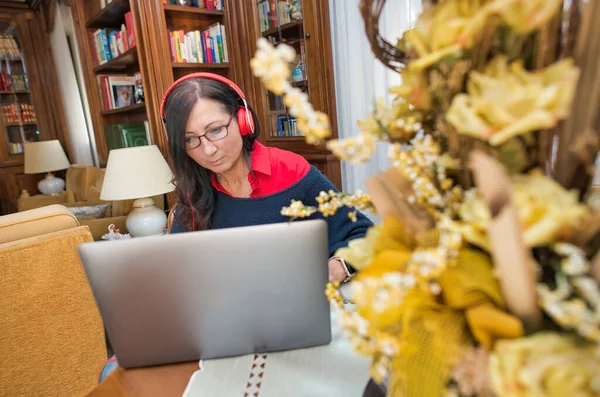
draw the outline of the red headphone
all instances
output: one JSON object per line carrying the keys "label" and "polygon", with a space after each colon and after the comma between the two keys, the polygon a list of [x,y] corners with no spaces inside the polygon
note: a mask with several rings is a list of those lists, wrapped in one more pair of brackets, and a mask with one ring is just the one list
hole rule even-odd
{"label": "red headphone", "polygon": [[[184,76],[175,81],[166,91],[162,99],[160,107],[160,113],[165,129],[165,135],[168,142],[168,134],[166,130],[166,121],[165,104],[169,94],[179,83],[185,80],[193,78],[203,78],[218,81],[227,85],[233,89],[238,95],[238,99],[241,103],[237,111],[237,120],[241,136],[253,134],[255,130],[254,120],[246,101],[245,96],[240,88],[232,81],[218,74],[206,72],[196,72]],[[191,209],[192,225],[192,231],[195,231],[195,210],[192,204],[189,189],[187,192],[187,198]]]}
{"label": "red headphone", "polygon": [[180,83],[185,80],[193,78],[202,78],[214,80],[225,84],[232,88],[238,95],[238,99],[241,103],[237,113],[237,121],[239,126],[240,134],[243,136],[253,134],[255,130],[254,120],[252,115],[248,108],[244,93],[242,91],[234,82],[218,74],[206,72],[196,72],[184,76],[175,81],[166,91],[161,102],[160,111],[161,117],[165,126],[165,134],[166,132],[166,121],[165,104],[168,96],[173,89]]}

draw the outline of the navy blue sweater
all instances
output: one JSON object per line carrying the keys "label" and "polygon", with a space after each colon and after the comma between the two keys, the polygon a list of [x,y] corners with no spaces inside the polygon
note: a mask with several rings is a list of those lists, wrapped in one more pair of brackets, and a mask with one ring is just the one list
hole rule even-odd
{"label": "navy blue sweater", "polygon": [[[300,200],[307,206],[318,206],[316,198],[321,191],[337,190],[332,183],[325,178],[317,169],[311,166],[309,173],[299,181],[285,190],[268,196],[257,198],[235,198],[213,189],[215,196],[215,206],[211,221],[211,229],[231,228],[236,227],[287,222],[290,218],[280,214],[282,208],[290,205],[292,200]],[[314,214],[310,217],[302,219],[325,219],[328,224],[329,254],[333,255],[337,249],[344,247],[353,239],[365,236],[367,230],[372,224],[370,220],[361,213],[357,213],[357,222],[353,222],[347,215],[352,210],[343,206],[334,216],[324,217],[319,213]],[[170,233],[184,232],[184,228],[175,215]]]}

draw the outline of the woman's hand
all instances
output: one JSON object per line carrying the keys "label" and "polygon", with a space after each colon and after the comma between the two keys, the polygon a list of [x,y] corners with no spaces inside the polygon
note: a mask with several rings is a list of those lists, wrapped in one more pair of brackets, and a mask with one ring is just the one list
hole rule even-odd
{"label": "woman's hand", "polygon": [[340,282],[346,279],[347,275],[345,270],[341,262],[337,259],[330,259],[328,263],[329,275],[329,281],[332,282],[336,282],[336,281]]}

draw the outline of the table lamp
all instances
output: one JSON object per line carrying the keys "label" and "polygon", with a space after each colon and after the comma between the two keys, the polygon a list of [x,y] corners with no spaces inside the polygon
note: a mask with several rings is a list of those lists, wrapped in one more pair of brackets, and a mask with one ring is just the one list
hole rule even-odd
{"label": "table lamp", "polygon": [[172,176],[170,168],[157,146],[153,145],[110,150],[100,200],[113,201],[135,199],[132,212],[127,216],[126,225],[129,232],[133,237],[155,236],[165,234],[167,219],[165,212],[156,206],[152,196],[172,192],[175,187],[171,182]]}
{"label": "table lamp", "polygon": [[25,174],[32,174],[47,173],[46,177],[38,183],[38,188],[41,193],[45,195],[55,195],[61,192],[65,187],[65,180],[54,176],[51,172],[69,168],[70,164],[68,159],[58,139],[49,141],[44,141],[25,143],[24,148],[24,170]]}

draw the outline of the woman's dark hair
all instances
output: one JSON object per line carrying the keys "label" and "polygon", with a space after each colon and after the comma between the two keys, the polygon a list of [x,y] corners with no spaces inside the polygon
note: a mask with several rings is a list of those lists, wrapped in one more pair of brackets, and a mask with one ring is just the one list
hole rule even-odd
{"label": "woman's dark hair", "polygon": [[[187,123],[193,108],[199,99],[210,99],[221,103],[228,114],[236,113],[235,119],[237,120],[237,111],[241,104],[238,94],[229,86],[218,81],[202,78],[192,78],[181,82],[169,94],[165,104],[166,126],[168,137],[168,145],[177,198],[177,209],[176,216],[187,231],[209,229],[211,221],[215,199],[211,183],[211,171],[200,166],[187,154],[185,147],[185,136]],[[255,129],[254,133],[242,137],[243,141],[243,154],[248,160],[255,140],[259,133],[259,121],[254,110],[248,106],[254,121]],[[192,206],[195,211],[193,217],[195,225],[192,225]]]}

